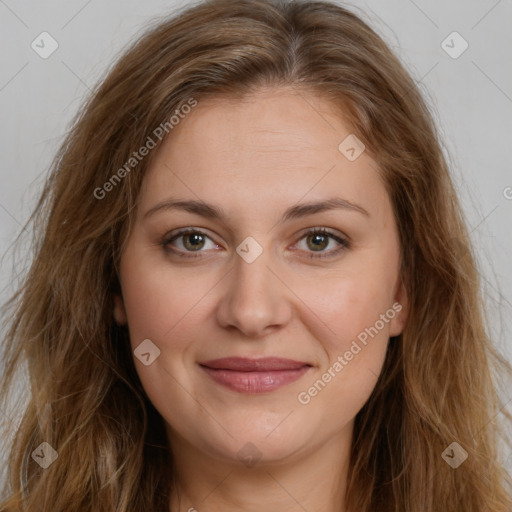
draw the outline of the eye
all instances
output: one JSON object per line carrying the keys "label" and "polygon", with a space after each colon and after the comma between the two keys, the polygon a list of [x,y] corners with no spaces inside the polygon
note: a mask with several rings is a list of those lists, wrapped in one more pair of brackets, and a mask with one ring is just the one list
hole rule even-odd
{"label": "eye", "polygon": [[[167,235],[160,243],[165,250],[180,257],[187,258],[201,258],[200,254],[204,248],[208,249],[207,244],[208,239],[212,245],[209,249],[221,247],[214,242],[211,238],[202,231],[192,228],[186,228],[172,235]],[[310,253],[306,256],[311,259],[333,257],[350,247],[349,241],[324,228],[313,228],[304,233],[299,242],[305,239],[306,243],[306,249],[300,249]],[[339,246],[329,251],[324,251],[332,240]],[[312,248],[312,252],[307,251]],[[175,241],[179,241],[176,245]]]}
{"label": "eye", "polygon": [[[312,248],[314,252],[310,252],[307,257],[312,259],[333,257],[350,247],[349,241],[324,228],[313,228],[305,233],[300,240],[306,239],[306,250]],[[338,244],[337,248],[327,251],[323,251],[332,240]]]}
{"label": "eye", "polygon": [[[215,248],[220,247],[212,241],[206,234],[198,230],[191,228],[186,228],[171,236],[166,236],[163,240],[161,244],[164,248],[164,249],[181,257],[192,258],[200,257],[201,256],[187,253],[202,252],[201,249],[205,248],[206,240],[210,240]],[[173,242],[182,239],[178,245],[182,247],[177,250],[172,247]]]}

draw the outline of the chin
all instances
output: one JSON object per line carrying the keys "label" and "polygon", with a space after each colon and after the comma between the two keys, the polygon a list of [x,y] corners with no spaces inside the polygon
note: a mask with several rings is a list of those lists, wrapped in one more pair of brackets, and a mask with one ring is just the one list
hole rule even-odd
{"label": "chin", "polygon": [[213,444],[211,435],[205,440],[209,445],[209,450],[215,452],[217,456],[229,463],[235,462],[244,464],[250,467],[256,463],[261,464],[273,464],[282,462],[291,461],[301,453],[307,451],[314,433],[295,424],[291,423],[285,431],[277,429],[273,431],[266,428],[254,426],[253,428],[245,430],[227,429],[235,437],[224,436],[217,444]]}

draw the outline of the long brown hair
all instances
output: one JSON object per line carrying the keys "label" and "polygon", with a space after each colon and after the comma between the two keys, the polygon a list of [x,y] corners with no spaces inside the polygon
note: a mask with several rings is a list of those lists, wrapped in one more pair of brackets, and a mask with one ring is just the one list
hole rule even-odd
{"label": "long brown hair", "polygon": [[[263,86],[293,86],[297,92],[311,92],[332,100],[378,164],[392,202],[401,240],[403,278],[411,305],[405,332],[391,340],[384,367],[373,393],[356,418],[346,501],[348,510],[362,512],[511,511],[510,481],[498,460],[499,434],[504,431],[496,421],[502,407],[497,390],[497,372],[512,370],[490,342],[474,255],[432,117],[413,80],[379,36],[355,14],[335,4],[321,1],[221,0],[197,4],[150,27],[114,65],[80,109],[54,161],[42,193],[30,220],[34,234],[32,263],[20,287],[4,307],[7,323],[4,347],[5,370],[0,391],[3,410],[7,412],[18,371],[25,363],[29,376],[28,403],[13,434],[1,511],[117,511],[168,510],[174,471],[163,420],[147,398],[135,371],[127,330],[114,323],[112,294],[119,290],[118,261],[132,225],[142,180],[157,150],[132,163],[133,153],[152,142],[157,146],[173,133],[170,119],[189,105],[210,96],[241,97]],[[469,455],[455,470],[442,455],[455,441]],[[59,457],[45,469],[37,461],[37,450],[52,454],[51,446]]]}

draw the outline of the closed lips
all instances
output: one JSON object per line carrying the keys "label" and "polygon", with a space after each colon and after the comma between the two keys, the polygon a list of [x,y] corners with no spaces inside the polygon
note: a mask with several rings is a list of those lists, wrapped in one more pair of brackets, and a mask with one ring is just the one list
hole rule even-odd
{"label": "closed lips", "polygon": [[274,391],[299,379],[311,368],[310,364],[304,362],[280,358],[263,358],[255,359],[234,357],[219,359],[204,362],[199,365],[213,381],[222,386],[238,393],[251,394],[266,393]]}
{"label": "closed lips", "polygon": [[201,365],[212,369],[237,371],[242,372],[265,372],[289,370],[296,370],[311,365],[305,362],[298,361],[280,358],[262,358],[258,359],[242,358],[223,358],[200,363]]}

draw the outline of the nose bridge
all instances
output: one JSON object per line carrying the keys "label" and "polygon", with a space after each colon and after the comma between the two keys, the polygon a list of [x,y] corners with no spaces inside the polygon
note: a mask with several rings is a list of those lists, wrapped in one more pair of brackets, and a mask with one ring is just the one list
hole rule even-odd
{"label": "nose bridge", "polygon": [[234,326],[248,336],[256,336],[264,332],[269,327],[274,327],[283,324],[289,319],[291,306],[289,302],[283,285],[270,269],[276,266],[272,264],[271,251],[258,249],[253,241],[247,239],[238,246],[233,263],[234,267],[229,274],[227,286],[218,309],[218,321],[224,327]]}

